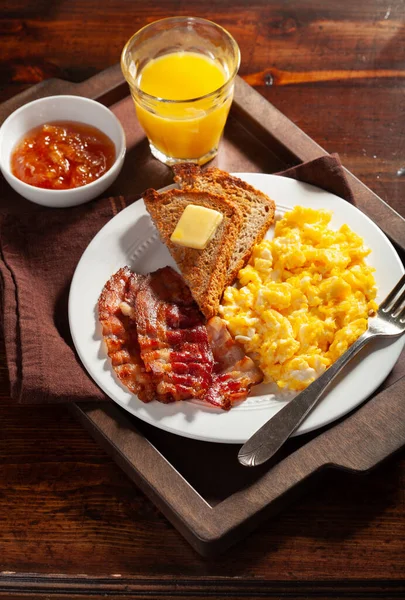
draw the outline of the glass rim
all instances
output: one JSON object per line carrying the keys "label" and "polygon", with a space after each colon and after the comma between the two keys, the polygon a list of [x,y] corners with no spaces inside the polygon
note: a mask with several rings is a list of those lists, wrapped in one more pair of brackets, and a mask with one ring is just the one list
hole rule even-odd
{"label": "glass rim", "polygon": [[207,99],[223,91],[234,79],[239,69],[241,56],[239,47],[235,39],[226,29],[214,22],[200,17],[180,16],[174,17],[166,17],[152,22],[146,25],[133,34],[126,43],[121,54],[121,69],[125,74],[128,70],[125,64],[125,57],[127,56],[129,47],[134,38],[147,29],[158,23],[166,21],[179,22],[193,21],[212,25],[223,33],[230,40],[231,44],[235,51],[236,57],[236,65],[232,73],[222,85],[211,92],[201,96],[188,99],[177,100],[167,99],[152,95],[140,89],[135,83],[131,84],[125,76],[125,79],[130,87],[134,87],[141,98],[152,101],[168,104],[182,104],[194,102]]}

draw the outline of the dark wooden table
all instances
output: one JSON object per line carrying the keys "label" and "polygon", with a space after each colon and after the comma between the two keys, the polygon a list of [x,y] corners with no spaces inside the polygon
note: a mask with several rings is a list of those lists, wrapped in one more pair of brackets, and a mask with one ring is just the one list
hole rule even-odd
{"label": "dark wooden table", "polygon": [[[405,594],[405,453],[401,452],[371,474],[355,477],[335,471],[325,476],[317,488],[219,559],[210,560],[199,557],[73,418],[65,407],[17,407],[9,402],[4,352],[0,359],[0,598],[192,597],[357,598],[403,598]],[[398,174],[405,165],[405,1],[258,0],[249,5],[245,0],[183,3],[172,0],[129,2],[124,0],[37,2],[3,0],[0,18],[0,102],[44,79],[55,76],[78,82],[117,62],[127,37],[146,23],[173,14],[191,14],[210,18],[230,30],[239,43],[242,53],[241,76],[329,152],[338,152],[346,166],[401,214],[405,215],[405,177]]]}

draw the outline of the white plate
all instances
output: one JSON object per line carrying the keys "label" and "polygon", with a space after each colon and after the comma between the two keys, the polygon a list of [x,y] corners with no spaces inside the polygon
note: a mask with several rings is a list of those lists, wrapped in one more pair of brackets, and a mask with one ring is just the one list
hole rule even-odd
{"label": "white plate", "polygon": [[[74,343],[81,360],[91,376],[107,395],[136,417],[167,431],[199,440],[227,443],[243,443],[286,403],[281,397],[264,393],[259,385],[246,401],[228,412],[195,402],[182,402],[170,404],[155,402],[144,404],[124,387],[115,376],[104,348],[96,312],[98,297],[106,281],[122,266],[128,265],[140,273],[147,273],[165,265],[175,265],[167,249],[160,241],[142,201],[138,201],[121,212],[105,225],[88,246],[79,262],[72,281],[69,300],[69,322]],[[346,223],[365,240],[366,245],[373,250],[367,261],[376,268],[375,276],[379,291],[377,301],[381,301],[403,274],[404,268],[395,250],[383,232],[366,216],[350,204],[338,197],[313,186],[278,176],[259,174],[236,174],[241,178],[267,194],[275,200],[279,214],[298,205],[316,208],[327,208],[333,210],[332,227],[337,228]],[[384,342],[364,350],[298,429],[296,434],[308,432],[332,422],[357,407],[382,383],[397,361],[405,342],[403,338],[392,343]],[[139,250],[139,240],[144,240]]]}

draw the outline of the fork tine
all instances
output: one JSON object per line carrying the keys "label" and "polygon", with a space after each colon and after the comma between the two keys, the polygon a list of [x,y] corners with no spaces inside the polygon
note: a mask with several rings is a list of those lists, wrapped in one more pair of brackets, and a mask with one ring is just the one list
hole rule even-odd
{"label": "fork tine", "polygon": [[393,307],[391,311],[390,312],[392,317],[395,318],[399,318],[399,315],[402,315],[403,311],[405,307],[404,305],[405,297],[405,290],[398,298],[395,302]]}
{"label": "fork tine", "polygon": [[397,318],[400,313],[401,313],[403,308],[404,308],[405,296],[405,287],[396,299],[395,299],[391,309],[390,312],[392,317]]}
{"label": "fork tine", "polygon": [[[380,305],[379,309],[383,311],[383,312],[387,312],[396,305],[401,298],[396,301],[395,300],[398,295],[402,290],[405,285],[405,274],[401,279]],[[394,306],[392,306],[394,301],[395,301]]]}

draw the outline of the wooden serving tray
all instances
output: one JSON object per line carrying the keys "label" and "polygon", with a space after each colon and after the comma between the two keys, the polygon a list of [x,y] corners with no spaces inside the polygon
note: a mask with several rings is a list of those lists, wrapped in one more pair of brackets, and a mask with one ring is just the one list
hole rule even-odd
{"label": "wooden serving tray", "polygon": [[[114,403],[72,404],[72,411],[129,476],[159,508],[199,553],[209,556],[224,551],[258,525],[261,520],[279,511],[304,488],[304,483],[317,484],[320,472],[328,468],[339,468],[359,472],[369,470],[405,445],[405,404],[403,397],[405,378],[405,352],[390,375],[370,400],[347,417],[313,433],[289,440],[272,462],[255,469],[246,469],[237,462],[238,446],[208,443],[186,439],[157,429],[133,417]],[[213,163],[228,171],[274,173],[294,165],[327,154],[324,150],[241,79],[237,77],[235,97],[218,156]],[[137,121],[127,86],[117,65],[80,84],[74,84],[58,80],[48,80],[5,102],[0,108],[0,121],[19,106],[34,99],[55,94],[76,94],[96,99],[110,107],[121,120],[127,136],[127,158],[119,178],[110,190],[111,194],[140,194],[148,187],[160,188],[172,182],[171,170],[152,158],[145,137]],[[405,221],[382,200],[351,174],[346,172],[356,198],[356,206],[374,220],[393,241],[404,260],[405,254]]]}

